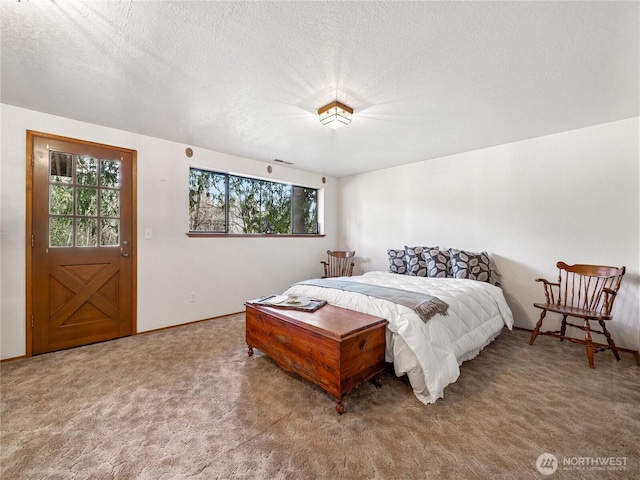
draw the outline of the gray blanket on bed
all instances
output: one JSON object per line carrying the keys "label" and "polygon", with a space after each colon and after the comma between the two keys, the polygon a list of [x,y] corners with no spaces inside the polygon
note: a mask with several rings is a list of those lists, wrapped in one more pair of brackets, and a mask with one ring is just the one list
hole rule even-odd
{"label": "gray blanket on bed", "polygon": [[425,323],[436,314],[447,315],[448,304],[436,297],[421,293],[389,287],[368,284],[360,282],[330,278],[317,278],[298,282],[297,285],[309,285],[327,288],[331,288],[358,293],[393,302],[407,307],[414,310]]}

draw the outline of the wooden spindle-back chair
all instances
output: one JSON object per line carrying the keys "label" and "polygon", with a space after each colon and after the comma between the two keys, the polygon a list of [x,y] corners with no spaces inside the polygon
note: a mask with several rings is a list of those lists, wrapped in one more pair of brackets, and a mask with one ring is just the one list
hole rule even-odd
{"label": "wooden spindle-back chair", "polygon": [[352,276],[353,268],[355,264],[352,260],[355,255],[355,251],[333,251],[327,250],[328,260],[320,262],[323,264],[324,268],[323,278],[345,276]]}
{"label": "wooden spindle-back chair", "polygon": [[[543,283],[547,303],[534,303],[534,307],[542,309],[541,315],[531,336],[529,345],[533,345],[537,335],[550,335],[565,340],[586,345],[587,356],[590,368],[594,368],[594,352],[611,349],[616,359],[620,360],[619,354],[612,338],[606,327],[605,322],[611,320],[611,310],[625,272],[625,267],[616,267],[578,264],[574,265],[568,265],[561,261],[556,264],[559,270],[557,283],[540,278],[535,281]],[[540,331],[541,326],[547,312],[553,312],[563,315],[560,331]],[[583,330],[585,334],[585,339],[578,339],[566,336],[566,329],[567,325]],[[604,335],[607,341],[607,345],[594,344],[590,333],[596,333]],[[567,321],[567,317],[575,317],[583,320],[583,325],[577,325]],[[601,327],[602,331],[591,328],[590,321],[597,321]]]}

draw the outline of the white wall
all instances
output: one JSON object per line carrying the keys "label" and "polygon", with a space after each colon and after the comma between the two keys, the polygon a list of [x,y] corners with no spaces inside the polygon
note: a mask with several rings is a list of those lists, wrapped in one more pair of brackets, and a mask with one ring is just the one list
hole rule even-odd
{"label": "white wall", "polygon": [[556,280],[557,276],[556,262],[601,264],[627,267],[627,273],[614,308],[614,321],[609,325],[614,339],[620,346],[637,350],[640,346],[640,235],[640,188],[639,119],[635,118],[500,146],[339,179],[338,186],[340,248],[356,249],[358,272],[388,269],[386,254],[388,248],[418,245],[452,247],[474,251],[490,251],[501,274],[505,294],[519,327],[533,328],[540,312],[531,305],[544,299],[542,288],[534,279],[540,277]]}
{"label": "white wall", "polygon": [[[337,181],[329,176],[325,185],[319,175],[273,164],[273,174],[267,174],[267,164],[196,148],[191,159],[185,157],[185,145],[44,114],[3,104],[0,108],[1,132],[0,218],[1,222],[0,287],[0,359],[24,355],[26,351],[25,314],[25,267],[26,129],[38,131],[137,150],[138,238],[138,332],[146,331],[243,310],[245,300],[264,294],[281,292],[296,280],[321,275],[320,261],[326,259],[326,250],[337,248]],[[188,228],[188,171],[190,165],[243,174],[324,189],[324,238],[189,238],[185,235]],[[197,303],[189,302],[189,292],[197,292]],[[145,229],[152,229],[153,239],[145,239]]]}
{"label": "white wall", "polygon": [[[640,189],[639,118],[631,119],[351,177],[321,183],[321,176],[277,165],[270,176],[266,171],[267,164],[195,148],[191,160],[184,156],[185,145],[66,119],[2,104],[0,108],[1,143],[0,154],[0,359],[25,355],[25,138],[27,129],[138,150],[138,331],[141,332],[242,310],[244,300],[261,294],[280,291],[296,280],[318,275],[325,250],[339,247],[357,250],[356,271],[387,270],[386,248],[408,245],[435,245],[493,252],[495,263],[503,275],[504,290],[519,326],[531,328],[539,315],[531,303],[541,300],[541,287],[532,280],[538,277],[556,278],[555,262],[560,259],[572,263],[598,263],[627,266],[627,273],[616,305],[611,329],[618,344],[627,348],[640,349]],[[187,182],[189,165],[224,170],[325,189],[325,238],[186,238]],[[196,290],[199,301],[190,303],[188,293]],[[152,240],[143,238],[147,227],[153,230]]]}

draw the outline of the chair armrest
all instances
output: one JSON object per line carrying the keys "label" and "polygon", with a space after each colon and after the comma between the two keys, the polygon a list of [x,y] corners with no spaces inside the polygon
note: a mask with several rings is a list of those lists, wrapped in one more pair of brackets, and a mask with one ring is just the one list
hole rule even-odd
{"label": "chair armrest", "polygon": [[328,269],[329,271],[329,265],[328,261],[323,261],[319,262],[323,265],[323,274],[322,278],[326,278],[329,274]]}
{"label": "chair armrest", "polygon": [[617,292],[609,288],[605,287],[602,291],[602,295],[604,296],[603,303],[603,310],[608,317],[611,313],[611,311]]}
{"label": "chair armrest", "polygon": [[556,303],[556,297],[555,299],[553,288],[554,286],[558,288],[558,297],[557,301],[559,302],[559,296],[560,283],[551,282],[542,278],[538,278],[534,280],[537,282],[542,282],[544,289],[546,301],[548,304],[552,304]]}

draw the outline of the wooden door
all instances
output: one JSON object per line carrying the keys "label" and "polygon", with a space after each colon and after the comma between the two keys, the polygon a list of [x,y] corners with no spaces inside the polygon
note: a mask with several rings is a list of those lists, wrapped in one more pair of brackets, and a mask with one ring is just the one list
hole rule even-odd
{"label": "wooden door", "polygon": [[27,143],[32,165],[31,200],[28,204],[28,237],[31,229],[30,248],[31,260],[28,274],[28,326],[31,330],[32,351],[26,354],[38,354],[135,334],[135,258],[136,254],[135,219],[135,151],[28,131]]}

